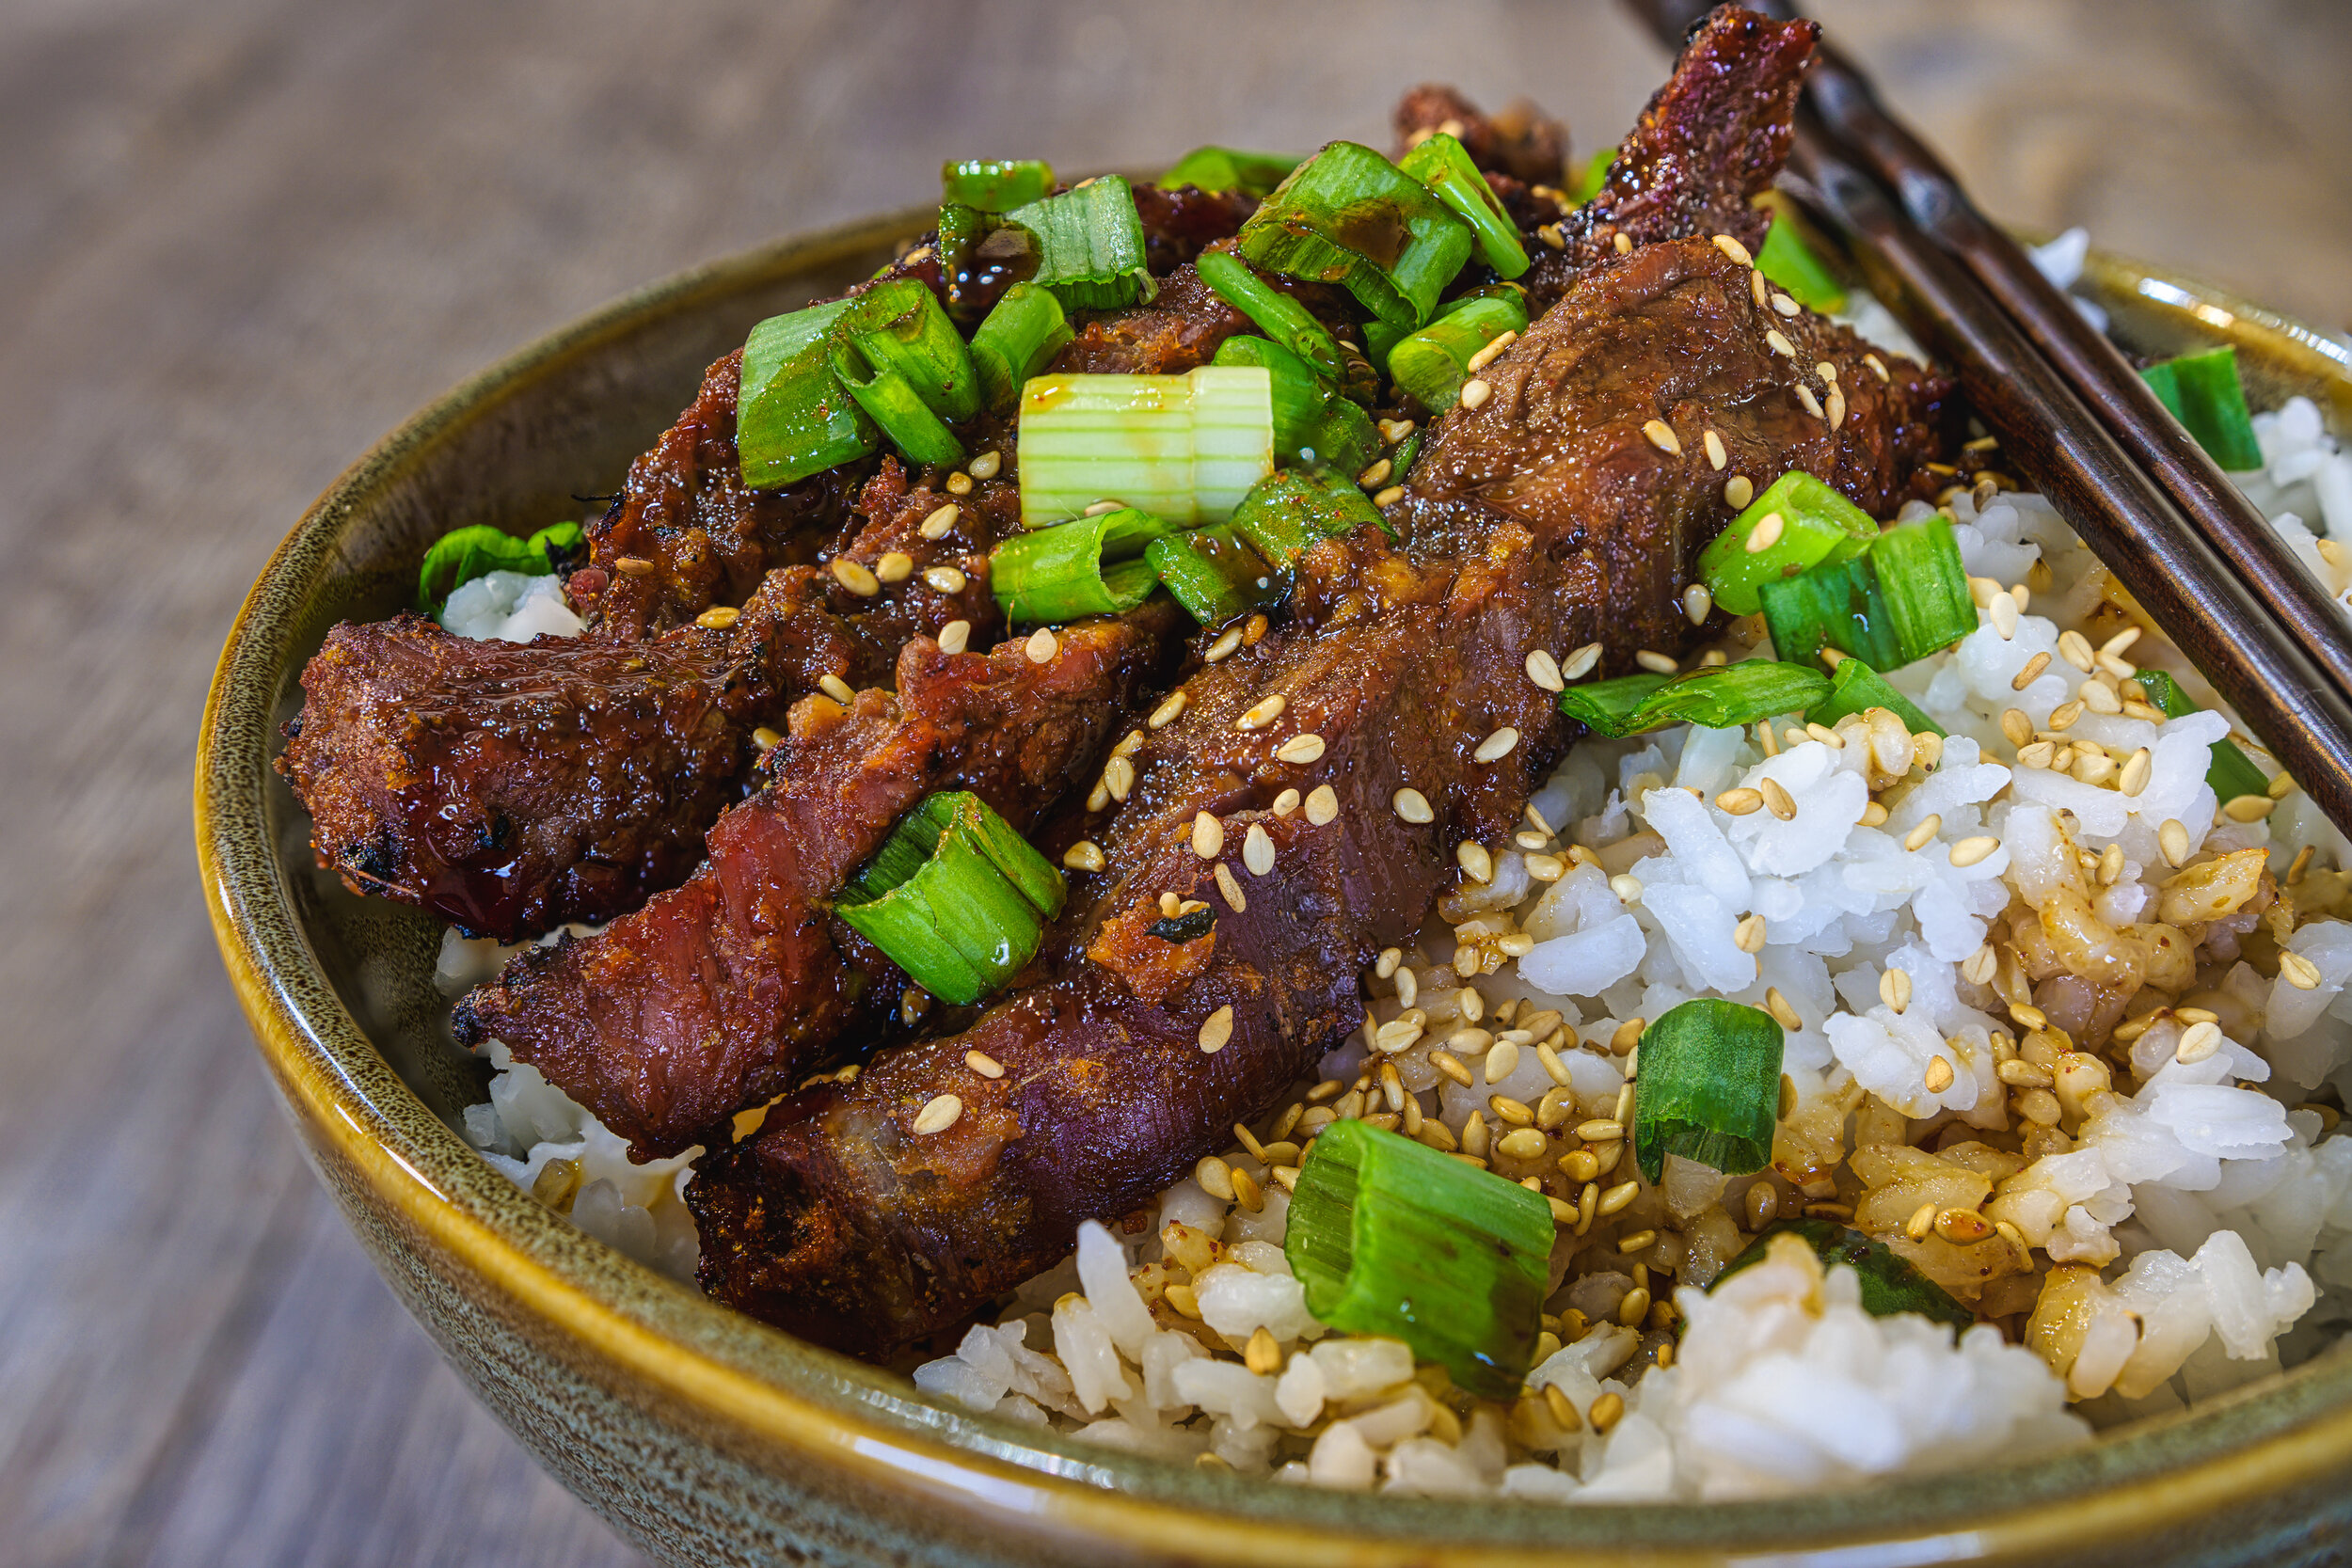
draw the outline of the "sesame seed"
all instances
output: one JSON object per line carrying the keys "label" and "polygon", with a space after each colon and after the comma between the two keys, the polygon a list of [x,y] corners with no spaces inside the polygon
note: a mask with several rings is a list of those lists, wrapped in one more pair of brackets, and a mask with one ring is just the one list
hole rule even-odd
{"label": "sesame seed", "polygon": [[1204,663],[1217,663],[1228,657],[1242,645],[1242,628],[1234,627],[1229,629],[1215,641],[1202,656]]}
{"label": "sesame seed", "polygon": [[1416,429],[1416,422],[1408,419],[1396,420],[1384,418],[1375,422],[1382,439],[1391,443],[1402,441]]}
{"label": "sesame seed", "polygon": [[648,559],[631,556],[621,556],[614,561],[614,568],[625,577],[640,577],[651,574],[655,569],[655,562]]}
{"label": "sesame seed", "polygon": [[2079,699],[2091,711],[2103,714],[2113,715],[2121,712],[2122,705],[2115,689],[2095,677],[2082,683],[2078,689]]}
{"label": "sesame seed", "polygon": [[1398,790],[1392,798],[1392,805],[1397,817],[1409,823],[1425,824],[1434,821],[1434,812],[1425,797],[1419,791],[1408,786]]}
{"label": "sesame seed", "polygon": [[1992,623],[2003,641],[2012,641],[2018,627],[2019,610],[2014,598],[2005,594],[1995,594],[1987,610]]}
{"label": "sesame seed", "polygon": [[1848,408],[1847,399],[1842,389],[1833,383],[1826,398],[1824,416],[1833,429],[1841,426]]}
{"label": "sesame seed", "polygon": [[1214,867],[1214,879],[1229,908],[1235,913],[1247,912],[1247,900],[1238,881],[1227,864],[1220,861]]}
{"label": "sesame seed", "polygon": [[1684,613],[1693,626],[1703,626],[1713,607],[1711,591],[1703,583],[1694,582],[1686,587],[1681,597]]}
{"label": "sesame seed", "polygon": [[961,593],[967,585],[967,577],[961,569],[951,566],[934,566],[925,570],[924,578],[927,585],[936,592],[947,594]]}
{"label": "sesame seed", "polygon": [[1261,700],[1245,712],[1236,721],[1236,728],[1246,732],[1263,729],[1280,715],[1286,705],[1286,699],[1281,693],[1272,693]]}
{"label": "sesame seed", "polygon": [[1677,436],[1671,426],[1661,420],[1653,418],[1645,423],[1643,430],[1645,436],[1658,449],[1670,454],[1679,455],[1682,449]]}
{"label": "sesame seed", "polygon": [[1767,308],[1769,289],[1767,282],[1760,270],[1752,270],[1750,276],[1750,290],[1756,305],[1760,309]]}
{"label": "sesame seed", "polygon": [[2136,750],[2123,765],[2118,779],[2118,788],[2123,796],[2136,798],[2142,793],[2152,775],[2153,759],[2150,748],[2142,747]]}
{"label": "sesame seed", "polygon": [[2185,1065],[2194,1064],[2212,1056],[2220,1047],[2223,1037],[2218,1023],[2212,1022],[2201,1022],[2193,1024],[2181,1035],[2175,1049],[2175,1059]]}
{"label": "sesame seed", "polygon": [[914,1121],[912,1130],[917,1135],[928,1135],[939,1132],[953,1125],[961,1117],[963,1107],[960,1098],[952,1094],[940,1094],[930,1101],[921,1108]]}
{"label": "sesame seed", "polygon": [[1294,788],[1285,788],[1276,799],[1271,808],[1277,818],[1286,818],[1296,811],[1301,801],[1300,792]]}
{"label": "sesame seed", "polygon": [[1221,850],[1224,836],[1222,822],[1216,816],[1204,811],[1196,814],[1192,826],[1190,841],[1197,857],[1203,860],[1213,860]]}
{"label": "sesame seed", "polygon": [[2248,794],[2233,798],[2221,808],[2221,814],[2235,823],[2250,823],[2266,817],[2279,803],[2265,796]]}
{"label": "sesame seed", "polygon": [[845,589],[859,596],[872,596],[879,593],[880,582],[872,572],[863,565],[846,558],[836,558],[831,564],[831,573]]}
{"label": "sesame seed", "polygon": [[964,496],[970,494],[974,486],[974,481],[967,473],[956,472],[948,475],[946,482],[946,488],[950,495]]}
{"label": "sesame seed", "polygon": [[2281,772],[2271,780],[2266,792],[2273,800],[2281,800],[2296,787],[2294,780],[2286,772]]}
{"label": "sesame seed", "polygon": [[1727,466],[1727,450],[1720,435],[1710,427],[1703,435],[1703,447],[1710,467],[1720,472]]}
{"label": "sesame seed", "polygon": [[1136,777],[1136,770],[1131,760],[1125,756],[1114,755],[1106,761],[1101,777],[1106,794],[1113,800],[1123,804],[1132,791]]}
{"label": "sesame seed", "polygon": [[976,480],[985,480],[996,477],[1001,468],[1002,455],[1000,451],[992,450],[976,456],[966,466],[966,471]]}
{"label": "sesame seed", "polygon": [[1732,235],[1719,233],[1711,237],[1711,243],[1724,255],[1736,263],[1744,266],[1753,266],[1753,257],[1741,242]]}
{"label": "sesame seed", "polygon": [[1470,879],[1482,885],[1491,883],[1493,873],[1491,856],[1486,848],[1473,841],[1466,840],[1458,844],[1455,854],[1457,863]]}
{"label": "sesame seed", "polygon": [[1179,689],[1170,693],[1152,712],[1147,720],[1147,727],[1155,732],[1172,721],[1184,712],[1188,703],[1188,695],[1184,690]]}
{"label": "sesame seed", "polygon": [[1795,802],[1786,788],[1775,779],[1767,777],[1757,786],[1765,805],[1777,819],[1784,821],[1792,820],[1797,812]]}
{"label": "sesame seed", "polygon": [[2000,717],[1999,725],[2005,738],[2014,747],[2021,747],[2032,741],[2034,732],[2029,718],[2022,710],[2012,707],[2004,710]]}
{"label": "sesame seed", "polygon": [[1525,1160],[1539,1158],[1545,1151],[1548,1141],[1543,1132],[1532,1127],[1517,1129],[1499,1140],[1496,1147],[1498,1152],[1515,1159]]}
{"label": "sesame seed", "polygon": [[1597,641],[1581,646],[1569,655],[1559,668],[1564,683],[1578,680],[1595,669],[1601,656],[1603,646]]}
{"label": "sesame seed", "polygon": [[1643,649],[1636,653],[1636,662],[1645,669],[1653,673],[1670,674],[1675,673],[1678,667],[1677,661],[1669,656],[1653,650]]}
{"label": "sesame seed", "polygon": [[1397,971],[1402,961],[1402,950],[1394,945],[1382,950],[1376,958],[1374,972],[1376,977],[1383,980],[1391,978]]}
{"label": "sesame seed", "polygon": [[1082,839],[1073,844],[1063,854],[1062,864],[1067,868],[1088,872],[1101,871],[1106,862],[1100,847],[1091,841]]}
{"label": "sesame seed", "polygon": [[1803,1027],[1802,1020],[1793,1007],[1777,987],[1768,988],[1766,995],[1766,1007],[1785,1030],[1795,1031]]}
{"label": "sesame seed", "polygon": [[1758,953],[1766,943],[1767,928],[1764,917],[1751,912],[1741,919],[1734,928],[1734,944],[1740,951],[1750,954]]}
{"label": "sesame seed", "polygon": [[944,536],[954,527],[960,516],[960,508],[956,503],[948,502],[930,512],[920,525],[919,532],[925,539],[935,540]]}
{"label": "sesame seed", "polygon": [[1360,487],[1370,489],[1382,486],[1391,474],[1393,466],[1390,459],[1383,457],[1365,467],[1356,478]]}
{"label": "sesame seed", "polygon": [[708,629],[725,629],[734,626],[739,618],[740,610],[730,607],[714,607],[696,616],[696,625]]}
{"label": "sesame seed", "polygon": [[1624,1398],[1613,1390],[1603,1393],[1592,1402],[1588,1418],[1596,1433],[1605,1435],[1622,1419],[1626,1409]]}
{"label": "sesame seed", "polygon": [[1466,363],[1467,371],[1474,374],[1483,370],[1504,352],[1518,339],[1518,330],[1506,330],[1479,349]]}
{"label": "sesame seed", "polygon": [[1326,744],[1319,735],[1310,732],[1296,735],[1284,741],[1274,752],[1277,759],[1285,763],[1296,765],[1311,764],[1325,755]]}
{"label": "sesame seed", "polygon": [[1931,814],[1907,833],[1902,841],[1905,849],[1915,852],[1934,838],[1942,826],[1940,814]]}
{"label": "sesame seed", "polygon": [[1935,1233],[1955,1245],[1966,1245],[1984,1239],[1994,1233],[1993,1224],[1974,1210],[1950,1207],[1943,1209],[1937,1213],[1934,1223]]}
{"label": "sesame seed", "polygon": [[1403,497],[1404,489],[1402,485],[1390,485],[1378,491],[1373,498],[1374,504],[1377,507],[1384,508],[1393,504]]}
{"label": "sesame seed", "polygon": [[1518,732],[1513,727],[1505,726],[1496,730],[1481,742],[1473,753],[1475,760],[1482,764],[1493,763],[1509,754],[1516,747],[1519,738]]}
{"label": "sesame seed", "polygon": [[1767,331],[1766,341],[1769,347],[1775,353],[1783,356],[1793,358],[1795,355],[1795,349],[1789,340],[1776,329]]}
{"label": "sesame seed", "polygon": [[2279,954],[2279,966],[2280,976],[2296,989],[2308,991],[2316,989],[2323,979],[2322,974],[2315,964],[2298,953],[2283,950]]}
{"label": "sesame seed", "polygon": [[1809,386],[1800,382],[1794,388],[1796,398],[1808,413],[1817,418],[1825,418],[1825,412],[1820,400]]}
{"label": "sesame seed", "polygon": [[946,623],[938,635],[937,641],[943,652],[950,654],[961,654],[966,651],[971,629],[971,622],[961,618]]}
{"label": "sesame seed", "polygon": [[1229,1005],[1220,1007],[1211,1014],[1201,1026],[1197,1037],[1200,1048],[1204,1053],[1213,1054],[1221,1050],[1230,1040],[1233,1024],[1232,1007]]}
{"label": "sesame seed", "polygon": [[1912,996],[1913,987],[1909,974],[1902,969],[1890,967],[1882,974],[1879,989],[1881,999],[1891,1010],[1899,1015],[1906,1010]]}
{"label": "sesame seed", "polygon": [[1878,377],[1883,383],[1891,382],[1891,372],[1882,359],[1875,354],[1865,354],[1864,362]]}
{"label": "sesame seed", "polygon": [[904,551],[885,552],[877,562],[874,570],[877,580],[885,583],[896,583],[906,580],[912,574],[914,567],[913,557]]}
{"label": "sesame seed", "polygon": [[1760,791],[1753,788],[1741,786],[1724,790],[1714,799],[1716,806],[1729,815],[1737,816],[1750,815],[1762,807],[1764,799]]}
{"label": "sesame seed", "polygon": [[1246,868],[1254,876],[1263,877],[1272,870],[1276,856],[1273,841],[1262,824],[1252,823],[1245,835],[1243,860]]}
{"label": "sesame seed", "polygon": [[1724,485],[1724,496],[1726,504],[1735,509],[1744,509],[1754,498],[1754,484],[1746,476],[1734,476]]}
{"label": "sesame seed", "polygon": [[1524,661],[1524,668],[1529,679],[1542,689],[1554,692],[1564,689],[1565,682],[1559,664],[1548,651],[1539,648],[1529,651]]}
{"label": "sesame seed", "polygon": [[1053,659],[1059,649],[1057,641],[1051,628],[1040,627],[1024,643],[1024,653],[1032,663],[1043,664]]}
{"label": "sesame seed", "polygon": [[2018,672],[2011,681],[2012,689],[2022,692],[2036,680],[2051,662],[2051,655],[2046,651],[2034,655]]}
{"label": "sesame seed", "polygon": [[1548,247],[1557,250],[1565,249],[1565,240],[1560,225],[1555,223],[1541,226],[1536,231],[1538,237]]}
{"label": "sesame seed", "polygon": [[1976,835],[1964,839],[1954,845],[1948,854],[1949,863],[1956,867],[1964,868],[1979,863],[1999,848],[1998,839],[1989,835]]}
{"label": "sesame seed", "polygon": [[1392,1054],[1408,1049],[1420,1039],[1424,1032],[1422,1024],[1406,1016],[1381,1025],[1375,1032],[1373,1041],[1375,1048],[1384,1053]]}
{"label": "sesame seed", "polygon": [[1124,503],[1119,499],[1105,498],[1089,504],[1082,513],[1083,517],[1093,517],[1103,515],[1124,509]]}
{"label": "sesame seed", "polygon": [[1608,885],[1613,895],[1626,904],[1638,903],[1644,892],[1644,884],[1629,873],[1620,873],[1609,879]]}
{"label": "sesame seed", "polygon": [[1461,406],[1466,409],[1474,410],[1486,403],[1492,392],[1491,385],[1485,380],[1473,378],[1465,383],[1460,391],[1458,400]]}
{"label": "sesame seed", "polygon": [[1531,853],[1524,857],[1523,863],[1532,879],[1543,882],[1555,882],[1566,874],[1567,863],[1561,857],[1544,853]]}
{"label": "sesame seed", "polygon": [[1814,369],[1815,375],[1825,382],[1834,385],[1837,382],[1838,376],[1837,367],[1832,362],[1824,360],[1817,363]]}
{"label": "sesame seed", "polygon": [[1618,255],[1629,254],[1634,247],[1630,236],[1621,230],[1613,234],[1613,246]]}
{"label": "sesame seed", "polygon": [[1784,318],[1792,318],[1799,314],[1801,308],[1794,299],[1786,293],[1774,293],[1771,299],[1772,308]]}
{"label": "sesame seed", "polygon": [[1808,721],[1804,729],[1810,738],[1819,741],[1833,750],[1843,750],[1845,743],[1844,737],[1837,731],[1816,721]]}
{"label": "sesame seed", "polygon": [[841,677],[830,672],[819,677],[818,686],[823,692],[836,702],[846,705],[854,699],[854,691]]}
{"label": "sesame seed", "polygon": [[755,745],[762,752],[771,750],[783,740],[783,734],[768,726],[760,726],[754,729],[753,737]]}
{"label": "sesame seed", "polygon": [[1621,1022],[1610,1037],[1609,1049],[1613,1055],[1624,1056],[1635,1049],[1645,1026],[1645,1019],[1636,1018]]}
{"label": "sesame seed", "polygon": [[1326,825],[1336,818],[1340,805],[1335,792],[1328,784],[1318,787],[1305,798],[1305,814],[1309,824],[1316,826]]}
{"label": "sesame seed", "polygon": [[1235,1196],[1232,1188],[1231,1165],[1218,1156],[1203,1156],[1196,1164],[1193,1178],[1204,1191],[1222,1201],[1232,1201]]}
{"label": "sesame seed", "polygon": [[1783,515],[1775,511],[1765,515],[1748,534],[1744,546],[1746,553],[1756,554],[1769,549],[1782,539],[1786,525]]}

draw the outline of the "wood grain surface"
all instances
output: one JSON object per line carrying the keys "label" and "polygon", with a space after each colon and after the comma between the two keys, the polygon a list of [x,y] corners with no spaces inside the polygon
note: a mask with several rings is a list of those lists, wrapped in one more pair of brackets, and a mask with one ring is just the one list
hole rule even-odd
{"label": "wood grain surface", "polygon": [[[1452,79],[1492,104],[1524,93],[1568,116],[1583,150],[1614,136],[1658,77],[1661,57],[1603,0],[1035,4],[485,0],[11,0],[0,16],[0,513],[10,582],[0,618],[0,1562],[33,1564],[607,1564],[635,1559],[479,1410],[376,1279],[301,1164],[219,972],[195,879],[186,804],[199,708],[214,655],[247,583],[308,500],[374,436],[469,372],[631,285],[774,234],[925,198],[943,155],[1046,155],[1063,166],[1153,163],[1201,140],[1301,149],[1336,135],[1381,140],[1389,103],[1414,79]],[[2039,224],[2087,223],[2111,247],[2176,262],[2340,328],[2352,319],[2352,188],[2336,151],[2352,143],[2352,20],[2334,0],[1834,0],[1819,9],[1997,213]]]}

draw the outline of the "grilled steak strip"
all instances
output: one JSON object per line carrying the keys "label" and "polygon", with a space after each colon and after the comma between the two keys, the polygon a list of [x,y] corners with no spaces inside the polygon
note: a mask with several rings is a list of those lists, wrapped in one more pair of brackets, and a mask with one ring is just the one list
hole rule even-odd
{"label": "grilled steak strip", "polygon": [[846,708],[819,695],[793,706],[790,735],[771,753],[768,787],[721,817],[708,835],[708,861],[690,879],[590,938],[528,953],[458,1006],[455,1031],[469,1045],[494,1035],[646,1154],[675,1154],[736,1111],[790,1087],[849,1031],[884,1017],[904,977],[833,922],[824,903],[918,800],[935,790],[970,789],[1023,828],[1095,763],[1108,728],[1130,696],[1153,674],[1177,615],[1163,599],[1132,615],[1069,627],[1043,663],[1013,641],[987,655],[945,653],[928,637],[910,641],[898,657],[896,693],[867,689]]}
{"label": "grilled steak strip", "polygon": [[1442,132],[1454,135],[1476,166],[1491,175],[1500,172],[1522,185],[1556,185],[1563,180],[1569,144],[1567,127],[1523,99],[1514,103],[1499,115],[1488,117],[1451,86],[1425,83],[1406,92],[1392,116],[1398,159],[1427,135]]}

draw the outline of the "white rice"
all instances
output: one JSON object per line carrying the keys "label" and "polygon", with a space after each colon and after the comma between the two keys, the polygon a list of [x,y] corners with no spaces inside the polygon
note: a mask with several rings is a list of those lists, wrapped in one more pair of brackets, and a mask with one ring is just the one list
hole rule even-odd
{"label": "white rice", "polygon": [[562,577],[554,574],[532,576],[508,571],[493,571],[453,589],[439,618],[444,627],[456,635],[477,639],[526,642],[540,635],[577,636],[585,626],[564,598]]}
{"label": "white rice", "polygon": [[[1617,1165],[1598,1184],[1638,1181],[1622,1212],[1560,1234],[1541,1357],[1516,1406],[1470,1403],[1399,1342],[1327,1334],[1281,1255],[1288,1192],[1265,1163],[1235,1147],[1113,1231],[1089,1223],[1073,1256],[914,1374],[919,1388],[969,1408],[1139,1453],[1322,1485],[1570,1501],[1752,1497],[2035,1455],[2260,1377],[2322,1349],[2352,1311],[2352,1144],[2309,1096],[2352,1085],[2351,892],[2352,847],[2299,791],[2252,824],[2220,820],[2203,773],[2229,721],[2207,713],[2167,722],[2087,711],[2062,734],[2151,764],[2141,794],[2016,762],[2000,716],[2014,707],[2042,734],[2086,683],[2058,647],[2070,626],[2097,646],[2123,626],[2104,571],[2039,496],[1947,497],[1970,575],[2034,588],[2006,640],[1991,616],[1953,649],[1892,673],[1894,683],[1949,732],[1938,764],[1905,786],[1912,740],[1880,742],[1849,720],[1837,746],[1692,728],[1578,746],[1533,807],[1594,860],[1543,883],[1519,847],[1493,845],[1493,881],[1449,896],[1391,979],[1367,973],[1374,1017],[1320,1067],[1328,1092],[1253,1129],[1279,1162],[1335,1115],[1382,1116],[1374,1029],[1412,1012],[1420,1037],[1388,1057],[1427,1137],[1485,1153],[1504,1176],[1550,1178],[1566,1139],[1520,1163],[1495,1148],[1494,1097],[1551,1107],[1556,1126],[1613,1115],[1624,1080],[1618,1028],[1701,994],[1795,1008],[1784,1061],[1797,1098],[1763,1177],[1731,1179],[1676,1159],[1658,1187]],[[2299,848],[2315,849],[2291,933],[2247,911],[2193,928],[2220,984],[2174,999],[2211,1011],[2224,1037],[2201,1060],[2176,1059],[2185,1024],[2167,1015],[2094,1069],[2074,1059],[2047,1100],[2061,1126],[2010,1153],[1980,1141],[2029,1114],[1999,1069],[2020,1056],[1998,992],[1963,974],[2004,915],[2122,928],[2165,911],[2163,829],[2176,821],[2201,858],[2254,848],[2281,885]],[[690,1158],[636,1167],[595,1119],[495,1047],[492,1102],[468,1112],[467,1132],[520,1186],[564,1197],[583,1227],[675,1274],[691,1272],[694,1233],[677,1199]],[[1750,1189],[1762,1185],[1784,1212],[1818,1201],[1842,1208],[2012,1333],[1863,1313],[1852,1274],[1788,1243],[1709,1295],[1717,1272],[1750,1242]],[[2352,612],[2352,555],[2312,532],[2352,536],[2352,462],[2304,399],[2255,419],[2266,467],[2240,482]],[[2006,1227],[1986,1281],[1950,1243],[1899,1234],[1921,1203],[1973,1209]],[[2032,989],[2053,1027],[2080,1032],[2103,1005],[2096,988],[2057,974]],[[543,592],[535,582],[479,610],[452,602],[451,629],[512,637]],[[1725,813],[1716,797],[1772,779],[1797,803],[1792,818]],[[2214,699],[2169,645],[2146,631],[2123,654]],[[2241,945],[2298,953],[2320,975],[2308,991],[2239,957]],[[1680,1335],[1626,1307],[1638,1289],[1673,1303]],[[1262,1327],[1279,1349],[1279,1370],[1252,1372],[1240,1351]],[[497,950],[451,939],[443,963],[495,967]],[[2061,284],[2081,262],[2074,234],[2042,256]],[[1870,337],[1904,341],[1873,301],[1855,302]],[[1744,914],[1765,917],[1762,947],[1744,952],[1734,934]],[[1911,982],[1899,1014],[1880,989],[1889,968]],[[1236,1170],[1264,1193],[1255,1211],[1230,1197]],[[1961,867],[1953,848],[1982,834],[1999,847]],[[1470,1086],[1442,1074],[1435,1051],[1472,1065]],[[1496,1016],[1508,1006],[1542,1026],[1519,1039]],[[1551,1417],[1547,1386],[1575,1407],[1572,1432]],[[2112,877],[2082,869],[2112,846],[2122,864]],[[1890,815],[1858,826],[1874,784]]]}

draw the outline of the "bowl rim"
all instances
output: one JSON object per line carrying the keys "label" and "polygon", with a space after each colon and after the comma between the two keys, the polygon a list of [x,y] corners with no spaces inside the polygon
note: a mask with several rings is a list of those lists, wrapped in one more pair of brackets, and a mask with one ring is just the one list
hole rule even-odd
{"label": "bowl rim", "polygon": [[[2016,1556],[2177,1530],[2219,1508],[2302,1488],[2352,1467],[2352,1356],[2326,1354],[2284,1375],[2036,1465],[1884,1482],[1814,1497],[1716,1504],[1554,1504],[1490,1499],[1467,1511],[1456,1501],[1292,1490],[1043,1437],[931,1401],[894,1376],[791,1338],[582,1237],[494,1170],[407,1087],[338,998],[305,934],[262,805],[275,737],[271,708],[292,638],[285,613],[334,563],[342,528],[378,492],[461,429],[625,336],[922,231],[930,208],[879,215],[757,246],[638,289],[504,357],[406,419],[329,484],[270,556],[228,635],[205,704],[195,779],[195,834],[208,910],[230,977],[291,1114],[341,1163],[380,1206],[557,1332],[635,1382],[755,1438],[932,1507],[978,1512],[1010,1533],[1085,1539],[1151,1560],[1172,1550],[1245,1564],[1615,1561],[1630,1549],[1660,1564],[1716,1562],[1754,1554],[1907,1543],[1903,1558]],[[2341,385],[2350,357],[2335,337],[2187,278],[2094,252],[2093,281],[2207,321],[2211,311],[2265,335],[2265,350]],[[1573,1521],[1576,1541],[1548,1540],[1539,1526]],[[549,1241],[551,1221],[573,1243]]]}

